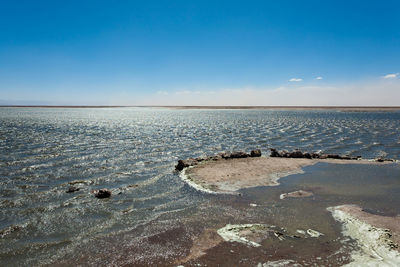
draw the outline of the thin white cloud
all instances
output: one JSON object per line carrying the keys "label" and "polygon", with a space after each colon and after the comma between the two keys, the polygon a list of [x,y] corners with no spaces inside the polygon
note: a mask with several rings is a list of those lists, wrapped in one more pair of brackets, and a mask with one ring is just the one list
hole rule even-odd
{"label": "thin white cloud", "polygon": [[396,78],[399,74],[400,73],[396,73],[392,74],[388,74],[382,77],[385,79],[389,79]]}
{"label": "thin white cloud", "polygon": [[301,78],[292,78],[288,81],[291,82],[300,82],[304,80]]}
{"label": "thin white cloud", "polygon": [[[265,88],[254,88],[250,87],[244,88],[235,88],[210,91],[186,90],[177,95],[173,91],[167,96],[157,94],[141,99],[136,99],[140,104],[157,105],[213,105],[217,106],[222,105],[240,105],[281,106],[336,106],[400,106],[400,79],[395,79],[390,83],[382,81],[368,82],[363,82],[352,84],[329,86],[300,86],[295,89],[291,87]],[[212,92],[212,97],[209,96]]]}
{"label": "thin white cloud", "polygon": [[181,91],[176,91],[175,94],[178,95],[188,95],[193,93],[193,92],[188,90],[185,90]]}
{"label": "thin white cloud", "polygon": [[157,94],[162,95],[167,95],[170,94],[166,91],[157,91]]}
{"label": "thin white cloud", "polygon": [[318,80],[322,80],[324,78],[321,76],[319,76],[314,79]]}

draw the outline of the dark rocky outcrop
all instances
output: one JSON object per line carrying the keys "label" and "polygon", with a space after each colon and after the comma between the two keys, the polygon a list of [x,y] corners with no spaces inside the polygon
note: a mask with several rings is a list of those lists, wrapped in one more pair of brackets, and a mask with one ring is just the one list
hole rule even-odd
{"label": "dark rocky outcrop", "polygon": [[380,157],[378,158],[376,158],[375,161],[378,162],[394,162],[394,160],[392,159],[388,159]]}
{"label": "dark rocky outcrop", "polygon": [[296,151],[289,152],[285,150],[281,151],[279,151],[273,148],[270,148],[271,152],[270,157],[274,157],[293,158],[298,158],[319,159],[332,159],[353,160],[357,160],[362,157],[358,156],[354,157],[346,155],[330,154],[324,154],[317,152],[310,153],[308,152],[303,152],[299,150],[294,150]]}
{"label": "dark rocky outcrop", "polygon": [[250,156],[248,153],[244,152],[232,152],[230,156],[230,158],[246,158]]}
{"label": "dark rocky outcrop", "polygon": [[261,150],[257,149],[258,150],[252,150],[251,153],[242,152],[242,151],[227,152],[223,152],[216,154],[218,155],[204,157],[185,159],[187,160],[178,160],[178,164],[174,167],[177,171],[181,171],[185,168],[196,165],[203,161],[215,160],[226,159],[242,158],[255,157],[260,157],[261,155]]}
{"label": "dark rocky outcrop", "polygon": [[74,186],[70,186],[66,192],[67,193],[72,193],[80,190],[80,188]]}
{"label": "dark rocky outcrop", "polygon": [[[179,160],[177,165],[175,167],[176,171],[181,171],[185,168],[198,165],[200,162],[214,160],[219,160],[224,159],[226,160],[238,158],[261,157],[261,151],[259,148],[248,153],[240,151],[228,152],[221,152],[216,155],[195,158],[191,158],[184,160]],[[328,159],[351,160],[357,160],[361,158],[361,156],[354,156],[334,154],[324,154],[320,152],[303,152],[299,149],[290,152],[285,150],[279,151],[274,148],[270,148],[271,153],[269,157],[294,158],[319,159]],[[374,161],[381,162],[393,162],[396,160],[382,158],[378,158]]]}
{"label": "dark rocky outcrop", "polygon": [[100,199],[107,198],[111,197],[111,191],[107,189],[102,189],[94,191],[94,193],[95,197]]}

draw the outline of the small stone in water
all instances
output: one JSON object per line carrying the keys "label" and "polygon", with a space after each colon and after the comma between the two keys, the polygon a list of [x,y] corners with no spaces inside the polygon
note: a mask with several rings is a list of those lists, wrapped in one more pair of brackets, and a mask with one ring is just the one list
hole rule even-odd
{"label": "small stone in water", "polygon": [[95,197],[100,199],[105,198],[109,198],[111,195],[111,191],[107,189],[99,189],[101,190],[94,191]]}

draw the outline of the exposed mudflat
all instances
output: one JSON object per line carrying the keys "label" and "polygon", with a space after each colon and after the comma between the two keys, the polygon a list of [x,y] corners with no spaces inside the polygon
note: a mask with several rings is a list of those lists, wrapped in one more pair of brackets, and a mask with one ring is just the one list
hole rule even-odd
{"label": "exposed mudflat", "polygon": [[389,162],[375,162],[364,160],[356,160],[318,159],[263,157],[257,158],[222,159],[213,161],[207,161],[193,167],[189,168],[185,171],[186,179],[192,186],[208,191],[222,193],[231,193],[240,189],[261,186],[275,186],[279,185],[278,179],[293,174],[302,173],[302,167],[309,166],[321,162],[340,164],[386,164]]}
{"label": "exposed mudflat", "polygon": [[[400,216],[383,216],[369,213],[365,211],[360,207],[355,205],[343,205],[335,208],[335,210],[343,212],[363,222],[371,225],[377,228],[386,229],[390,231],[390,238],[395,244],[400,245]],[[396,249],[400,252],[400,249],[397,245]]]}
{"label": "exposed mudflat", "polygon": [[400,256],[398,244],[398,240],[400,231],[400,217],[398,216],[393,217],[376,215],[365,212],[359,207],[355,205],[342,205],[335,207],[327,208],[332,214],[335,219],[343,224],[343,234],[357,241],[359,245],[359,249],[352,252],[352,261],[347,266],[400,266]]}

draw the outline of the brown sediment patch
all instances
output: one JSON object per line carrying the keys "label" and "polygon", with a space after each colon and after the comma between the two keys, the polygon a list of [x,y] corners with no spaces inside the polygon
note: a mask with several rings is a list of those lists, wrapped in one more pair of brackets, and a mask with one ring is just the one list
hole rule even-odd
{"label": "brown sediment patch", "polygon": [[296,191],[287,193],[284,193],[280,195],[280,199],[291,198],[300,198],[313,196],[313,193],[311,192],[306,191],[302,190],[300,190]]}
{"label": "brown sediment patch", "polygon": [[205,229],[203,233],[199,236],[193,238],[193,244],[190,250],[189,255],[185,257],[185,258],[178,261],[178,263],[185,263],[194,259],[196,259],[206,254],[206,250],[207,250],[216,246],[222,242],[224,241],[217,233],[215,229]]}
{"label": "brown sediment patch", "polygon": [[278,179],[291,174],[300,173],[302,167],[316,163],[316,161],[305,159],[261,158],[245,158],[224,160],[210,161],[188,169],[186,173],[193,182],[209,190],[217,192],[231,192],[236,191],[242,188],[246,188],[258,186],[271,186],[278,185]]}
{"label": "brown sediment patch", "polygon": [[303,173],[302,168],[320,162],[340,164],[388,164],[388,162],[373,162],[365,160],[356,160],[318,159],[294,158],[262,157],[255,158],[245,158],[223,159],[204,161],[193,167],[186,169],[184,174],[188,182],[199,189],[203,189],[210,192],[231,193],[240,189],[261,186],[274,186],[279,185],[278,179],[292,174]]}
{"label": "brown sediment patch", "polygon": [[336,207],[336,209],[344,212],[359,220],[378,228],[390,230],[390,238],[393,242],[397,244],[397,250],[400,251],[399,244],[400,246],[400,216],[393,216],[395,217],[387,216],[383,216],[369,213],[364,211],[361,207],[354,205],[341,205],[343,206]]}

